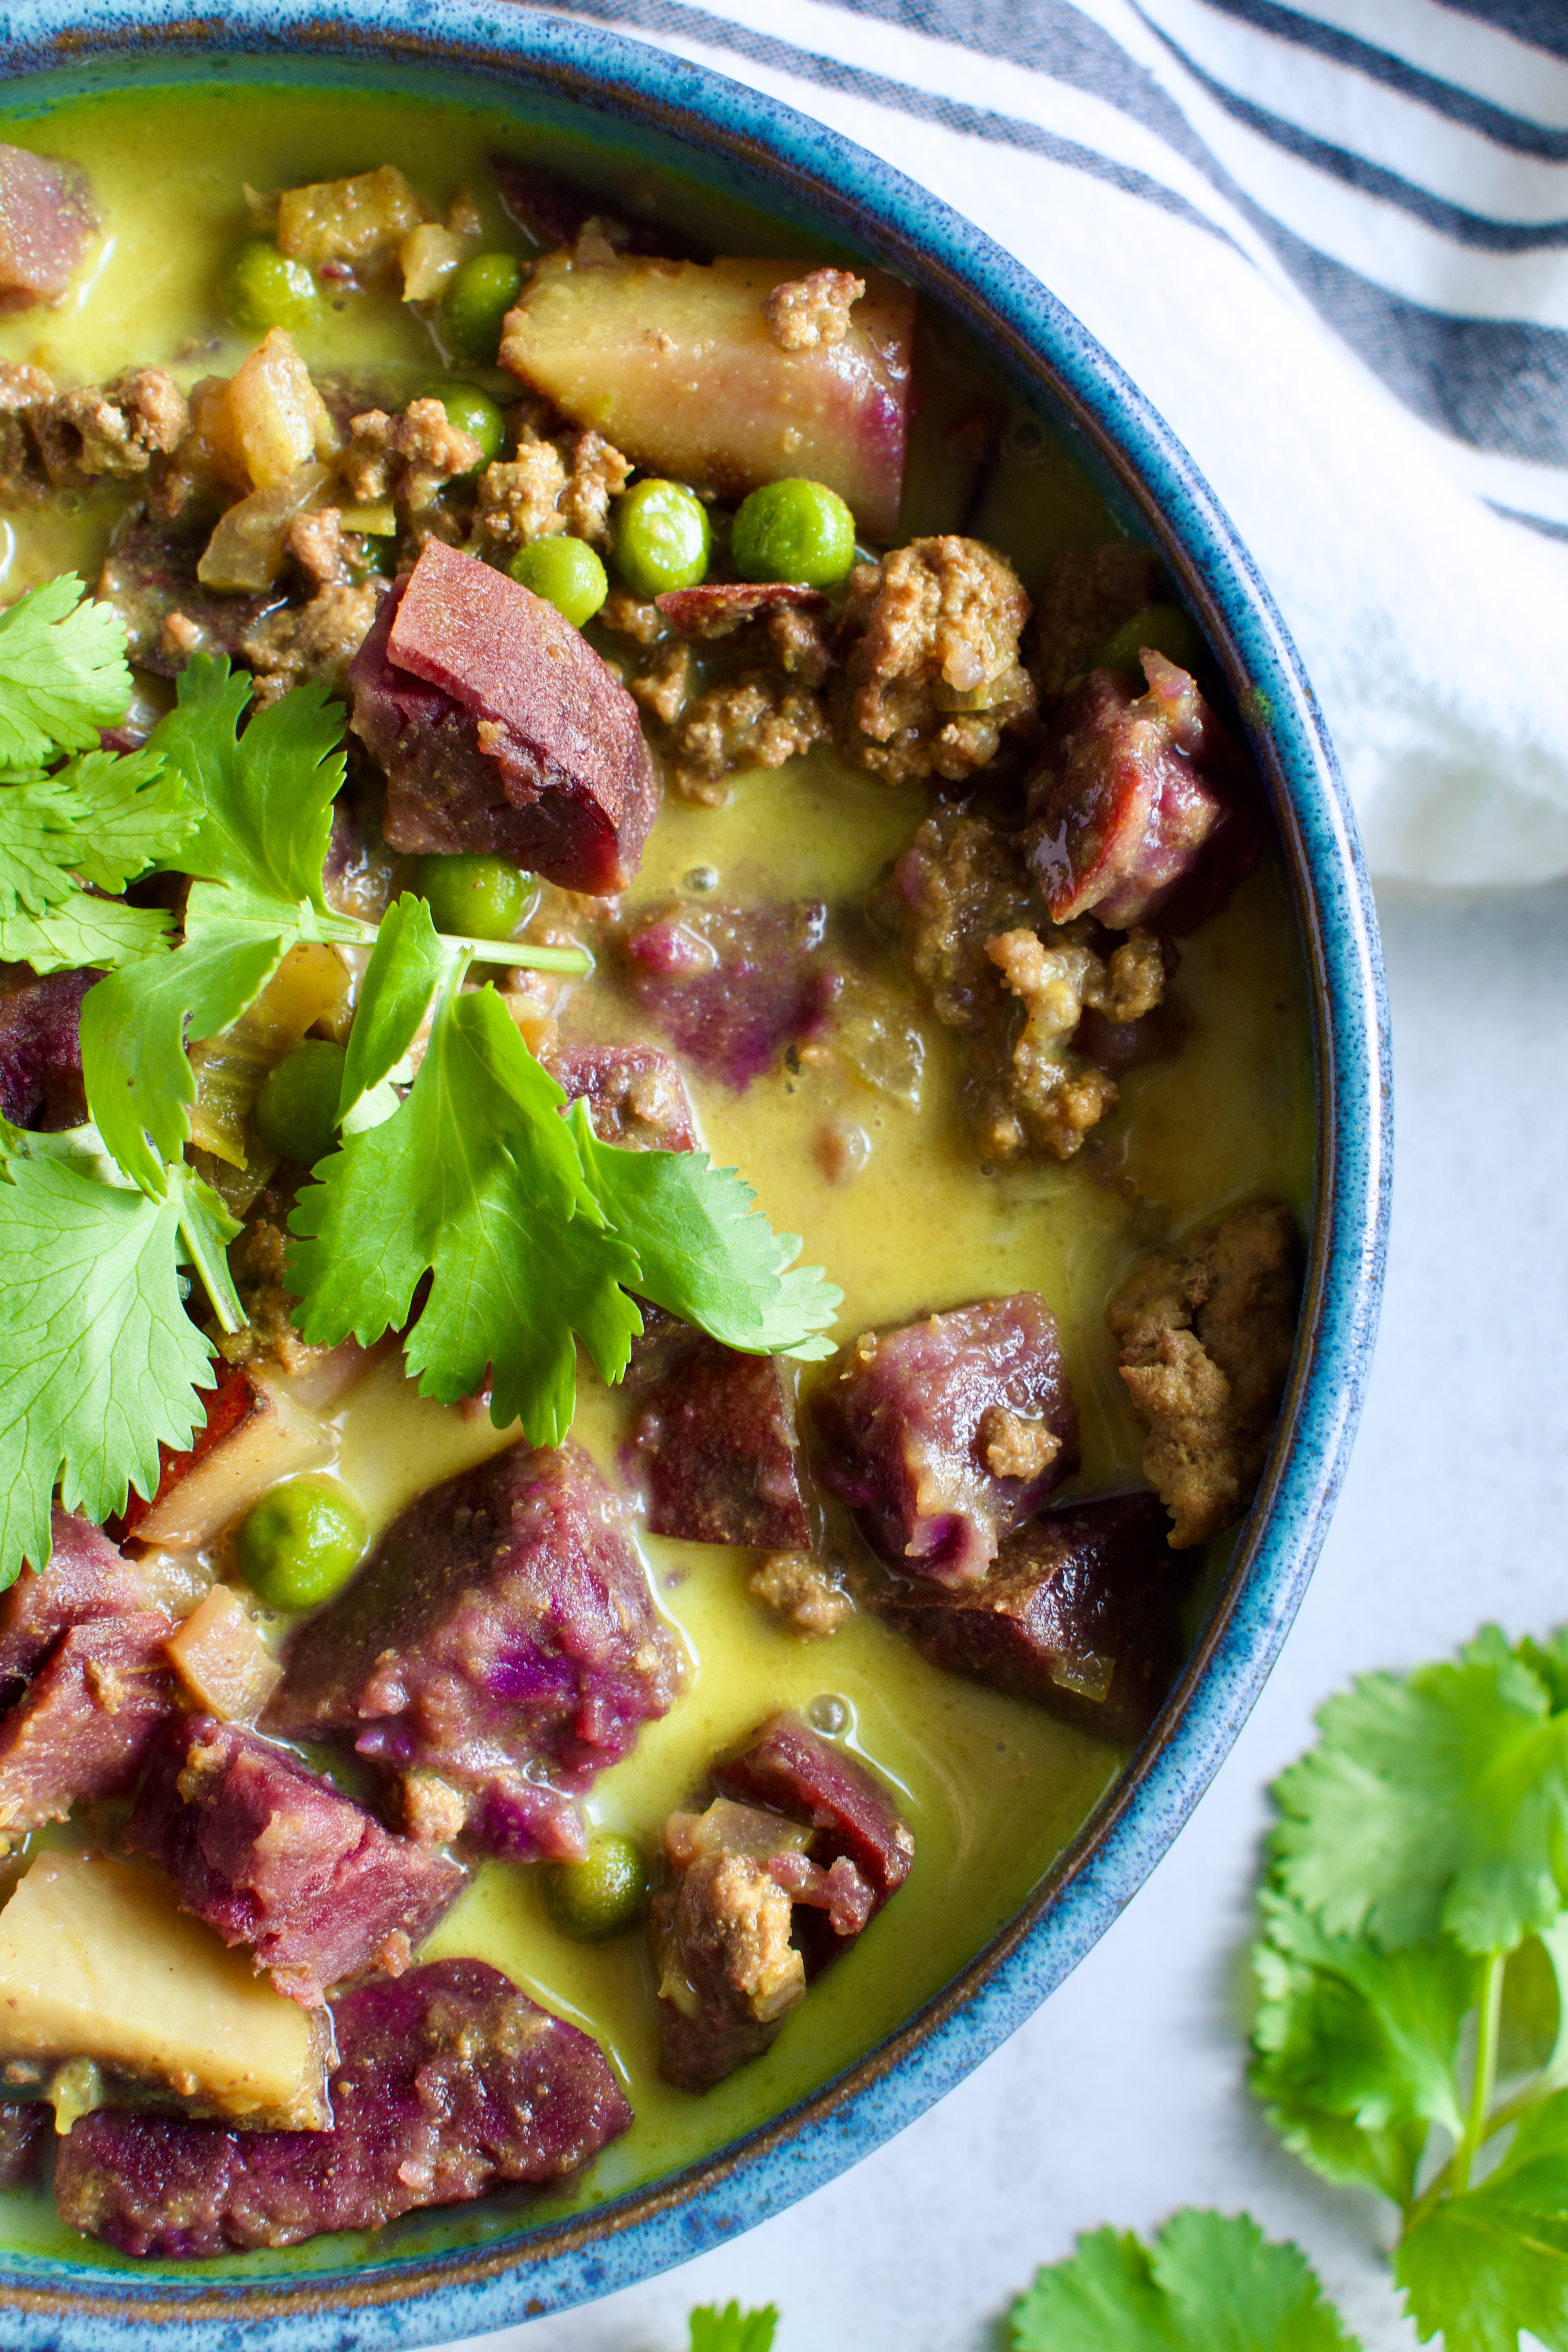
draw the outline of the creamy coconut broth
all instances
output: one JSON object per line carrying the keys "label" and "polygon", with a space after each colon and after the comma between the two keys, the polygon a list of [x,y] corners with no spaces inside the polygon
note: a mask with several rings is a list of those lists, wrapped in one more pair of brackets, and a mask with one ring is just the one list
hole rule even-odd
{"label": "creamy coconut broth", "polygon": [[[569,983],[555,1017],[573,1045],[647,1042],[675,1054],[712,1164],[742,1171],[770,1222],[844,1289],[833,1345],[984,1301],[1038,1292],[1054,1317],[1080,1422],[1081,1465],[1045,1508],[1144,1487],[1145,1427],[1132,1412],[1105,1309],[1142,1261],[1245,1203],[1284,1202],[1304,1236],[1311,1219],[1311,1073],[1303,974],[1283,866],[1271,844],[1213,917],[1182,934],[1161,1011],[1163,1050],[1117,1069],[1119,1097],[1065,1160],[1037,1144],[1000,1166],[978,1141],[957,1032],[939,1020],[885,914],[889,875],[932,810],[973,804],[1014,827],[1043,736],[1020,726],[994,763],[961,780],[885,781],[824,740],[778,768],[726,774],[704,803],[668,789],[611,922],[552,894],[535,923],[590,945],[600,969]],[[1037,1885],[1124,1764],[1127,1748],[927,1659],[873,1604],[886,1579],[843,1504],[822,1489],[820,1546],[859,1605],[830,1638],[805,1639],[748,1589],[764,1550],[632,1532],[686,1675],[680,1694],[580,1796],[586,1826],[628,1834],[657,1874],[666,1817],[710,1803],[709,1768],[783,1708],[873,1768],[914,1838],[908,1880],[796,2002],[772,2044],[700,2093],[660,2076],[654,1964],[643,1926],[590,1943],[563,1933],[543,1899],[544,1865],[473,1856],[470,1879],[415,1958],[486,1960],[544,2009],[595,2037],[636,2117],[564,2186],[412,2214],[370,2247],[454,2246],[584,2206],[690,2163],[811,2092],[891,2032],[973,1955]],[[63,301],[0,320],[0,360],[43,370],[59,390],[154,365],[181,387],[233,375],[261,338],[226,319],[216,288],[237,244],[258,231],[244,192],[289,189],[396,164],[440,223],[462,192],[477,210],[468,253],[531,253],[500,204],[489,158],[544,152],[506,115],[338,88],[320,94],[214,85],[8,113],[0,137],[86,171],[101,227]],[[679,1049],[620,982],[622,943],[667,910],[780,899],[825,903],[828,945],[897,1015],[898,1054],[867,1076],[826,1025],[788,1041],[742,1091]],[[913,360],[919,396],[898,530],[861,550],[871,561],[925,534],[963,533],[1000,551],[1037,601],[1064,551],[1120,536],[1089,478],[926,305]],[[323,1408],[314,1458],[359,1500],[374,1540],[421,1493],[517,1442],[482,1412],[421,1400],[388,1342],[356,1385]],[[437,388],[444,371],[427,319],[391,292],[331,291],[292,340],[311,375],[378,366],[402,403]],[[4,520],[4,601],[74,567],[90,584],[145,483],[98,478],[11,505]],[[844,261],[763,215],[623,167],[605,192],[707,253],[776,254],[807,270]],[[581,1348],[574,1436],[618,1494],[640,1398],[605,1386]],[[116,2263],[121,2256],[59,2222],[46,2180],[0,2199],[0,2234],[16,2248]],[[216,1575],[243,1594],[229,1528],[193,1550],[155,1547],[145,1556],[156,1592],[183,1615]],[[119,1799],[15,1839],[5,1891],[48,1849],[112,1850],[127,1805]],[[300,2270],[355,2258],[342,2235],[222,2258],[224,2271]],[[1190,1630],[1229,1547],[1225,1529],[1172,1556]],[[308,1758],[396,1830],[379,1779],[331,1741],[310,1741]],[[808,1463],[823,1456],[810,1398],[840,1365],[795,1364]],[[647,650],[591,621],[588,642],[630,675]],[[520,388],[492,365],[450,370],[507,406]],[[591,179],[595,159],[556,141],[546,160]],[[262,1609],[256,1622],[276,1650],[298,1620]]]}

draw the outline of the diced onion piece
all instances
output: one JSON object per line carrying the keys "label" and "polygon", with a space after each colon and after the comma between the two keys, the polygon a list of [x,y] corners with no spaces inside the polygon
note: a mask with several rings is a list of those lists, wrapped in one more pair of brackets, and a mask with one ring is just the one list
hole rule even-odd
{"label": "diced onion piece", "polygon": [[281,1677],[282,1669],[264,1646],[254,1624],[231,1587],[216,1584],[163,1646],[199,1708],[226,1721],[254,1722]]}
{"label": "diced onion piece", "polygon": [[284,478],[234,503],[220,518],[199,561],[196,574],[204,585],[226,593],[259,593],[270,587],[282,565],[288,531],[295,519],[321,498],[330,478],[328,468],[312,461],[300,466]]}
{"label": "diced onion piece", "polygon": [[436,299],[464,260],[478,249],[478,240],[472,236],[460,235],[437,224],[425,224],[412,230],[403,240],[398,253],[404,277],[403,299],[406,303]]}
{"label": "diced onion piece", "polygon": [[332,1460],[338,1445],[335,1433],[283,1391],[247,1373],[251,1387],[251,1405],[232,1428],[162,1495],[133,1531],[140,1541],[172,1549],[192,1549],[210,1541],[276,1481]]}

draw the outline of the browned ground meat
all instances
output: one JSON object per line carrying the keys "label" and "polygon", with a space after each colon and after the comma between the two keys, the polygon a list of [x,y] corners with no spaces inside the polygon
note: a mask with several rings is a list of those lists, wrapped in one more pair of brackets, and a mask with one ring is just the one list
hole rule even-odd
{"label": "browned ground meat", "polygon": [[806,1639],[825,1638],[837,1632],[856,1613],[855,1602],[832,1567],[810,1551],[781,1551],[769,1554],[750,1574],[747,1587],[753,1598],[774,1613],[791,1633]]}
{"label": "browned ground meat", "polygon": [[491,463],[479,481],[475,552],[513,548],[543,536],[567,532],[600,546],[608,542],[608,502],[624,489],[632,469],[630,462],[595,431],[565,432],[552,439],[538,438],[531,430],[521,436],[513,459]]}
{"label": "browned ground meat", "polygon": [[[821,692],[832,657],[813,613],[787,604],[760,609],[719,607],[692,614],[679,635],[663,638],[626,677],[629,689],[656,727],[669,791],[688,802],[718,807],[727,803],[732,776],[753,769],[774,770],[828,737],[830,728]],[[623,633],[643,635],[640,609],[617,617],[631,624]],[[662,628],[669,626],[668,617],[648,606]]]}
{"label": "browned ground meat", "polygon": [[763,671],[705,690],[684,705],[674,730],[675,761],[666,779],[678,798],[720,807],[729,799],[729,778],[748,769],[774,770],[826,738],[829,727],[819,698]]}
{"label": "browned ground meat", "polygon": [[36,367],[0,361],[0,504],[10,508],[42,497],[45,485],[35,437],[29,428],[32,415],[53,396],[53,385],[48,376]]}
{"label": "browned ground meat", "polygon": [[1154,549],[1126,540],[1066,550],[1052,564],[1037,601],[1033,635],[1037,673],[1043,699],[1053,702],[1089,667],[1098,649],[1120,625],[1170,593],[1162,560]]}
{"label": "browned ground meat", "polygon": [[355,584],[338,583],[325,586],[303,608],[286,606],[263,617],[243,641],[241,651],[258,677],[256,704],[261,708],[303,682],[320,679],[336,697],[348,697],[347,669],[374,621],[385,582],[367,580]]}
{"label": "browned ground meat", "polygon": [[810,272],[802,279],[781,283],[763,299],[763,308],[772,339],[780,349],[790,352],[839,344],[849,331],[851,307],[866,294],[866,281],[847,271],[826,268]]}
{"label": "browned ground meat", "polygon": [[453,478],[467,475],[482,461],[484,452],[477,439],[448,423],[445,407],[438,399],[413,400],[398,416],[374,408],[351,419],[349,443],[338,464],[348,499],[367,506],[394,498],[417,535],[422,525],[428,528],[436,495]]}
{"label": "browned ground meat", "polygon": [[1035,891],[1016,843],[986,819],[944,808],[922,824],[900,861],[882,905],[941,1023],[958,1034],[976,1139],[985,1159],[1005,1163],[1042,1150],[1067,1160],[1117,1101],[1116,1084],[1073,1040],[1087,1008],[1121,1028],[1147,1015],[1163,998],[1171,952],[1149,933],[1136,932],[1121,943],[1090,922],[1055,927]]}
{"label": "browned ground meat", "polygon": [[835,682],[834,709],[837,743],[846,756],[892,784],[935,775],[958,782],[993,761],[1005,735],[1025,731],[1035,719],[1036,689],[1018,656],[1018,639],[1030,613],[1030,603],[1006,558],[977,541],[949,535],[917,540],[877,563],[855,569],[836,647],[843,666]]}
{"label": "browned ground meat", "polygon": [[89,386],[60,394],[34,413],[33,420],[46,467],[54,481],[63,483],[83,477],[110,476],[131,478],[146,473],[155,456],[171,456],[187,431],[190,419],[186,400],[162,368],[129,368],[104,387]]}
{"label": "browned ground meat", "polygon": [[1201,1542],[1239,1517],[1256,1490],[1289,1365],[1299,1290],[1296,1223],[1289,1207],[1265,1202],[1238,1210],[1182,1244],[1144,1259],[1107,1307],[1107,1324],[1120,1345],[1119,1366],[1135,1412],[1149,1432],[1142,1456],[1144,1472],[1172,1512],[1171,1547],[1180,1549]]}

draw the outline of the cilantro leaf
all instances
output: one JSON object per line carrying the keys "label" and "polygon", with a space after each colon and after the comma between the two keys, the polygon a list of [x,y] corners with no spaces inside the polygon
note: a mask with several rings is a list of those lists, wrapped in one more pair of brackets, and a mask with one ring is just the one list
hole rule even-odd
{"label": "cilantro leaf", "polygon": [[1447,1937],[1385,1955],[1364,1940],[1333,1936],[1285,1896],[1267,1888],[1259,1898],[1267,1932],[1251,1955],[1262,1998],[1255,2023],[1251,2084],[1286,2143],[1313,2168],[1332,2181],[1372,2188],[1402,2205],[1409,2202],[1431,2125],[1458,2139],[1466,2125],[1458,2074],[1461,2026],[1479,1990],[1482,1964]]}
{"label": "cilantro leaf", "polygon": [[1184,2208],[1166,2223],[1147,2251],[1134,2236],[1106,2229],[1079,2237],[1074,2256],[1042,2269],[1009,2315],[1013,2352],[1356,2352],[1355,2344],[1323,2295],[1315,2275],[1295,2245],[1268,2242],[1252,2219]]}
{"label": "cilantro leaf", "polygon": [[[250,700],[251,683],[244,675],[231,675],[226,660],[197,654],[179,677],[177,706],[154,727],[147,745],[179,773],[199,817],[195,833],[180,852],[180,870],[289,906],[309,906],[326,915],[321,877],[331,838],[331,805],[343,780],[342,714],[319,681],[300,686],[253,716],[241,735],[238,725]],[[344,936],[359,937],[360,926],[349,925]]]}
{"label": "cilantro leaf", "polygon": [[734,2301],[721,2310],[711,2306],[696,2308],[689,2314],[690,2352],[771,2352],[779,2315],[773,2305],[743,2313]]}
{"label": "cilantro leaf", "polygon": [[584,1103],[573,1105],[571,1124],[590,1180],[614,1228],[635,1248],[641,1266],[640,1294],[740,1351],[821,1359],[834,1352],[821,1328],[832,1321],[844,1294],[816,1268],[787,1269],[803,1246],[798,1236],[776,1234],[754,1209],[756,1194],[733,1171],[716,1171],[706,1152],[642,1151],[604,1144],[593,1132]]}
{"label": "cilantro leaf", "polygon": [[0,961],[26,961],[40,975],[90,966],[107,971],[169,951],[172,917],[165,909],[129,907],[119,899],[97,898],[83,890],[77,890],[38,916],[23,913],[0,917]]}
{"label": "cilantro leaf", "polygon": [[381,923],[378,940],[360,987],[342,1077],[339,1115],[346,1118],[363,1097],[373,1092],[405,1056],[451,967],[452,952],[442,945],[425,899],[405,894],[394,902]]}
{"label": "cilantro leaf", "polygon": [[1440,2330],[1448,2352],[1514,2352],[1520,2330],[1527,2329],[1555,2352],[1568,2347],[1568,2092],[1559,2092],[1524,2113],[1499,2165],[1479,2187],[1440,2198],[1416,2217],[1401,2243],[1394,2270],[1424,2342]]}
{"label": "cilantro leaf", "polygon": [[53,780],[63,793],[74,840],[73,868],[86,882],[114,894],[151,868],[173,859],[192,830],[196,819],[179,773],[167,767],[159,751],[146,749],[122,756],[100,749],[88,751],[60,769]]}
{"label": "cilantro leaf", "polygon": [[122,719],[132,698],[132,682],[125,658],[125,628],[111,605],[87,600],[80,580],[68,573],[31,590],[0,615],[0,770],[42,765],[63,751],[96,747],[100,731]]}
{"label": "cilantro leaf", "polygon": [[1333,1933],[1364,1933],[1386,1950],[1425,1940],[1446,1929],[1469,1952],[1506,1951],[1554,1919],[1568,1891],[1568,1715],[1552,1716],[1542,1682],[1489,1627],[1455,1662],[1426,1666],[1403,1678],[1383,1673],[1364,1677],[1321,1709],[1320,1745],[1283,1775],[1274,1789],[1281,1814],[1270,1845],[1281,1886]]}
{"label": "cilantro leaf", "polygon": [[96,984],[83,1000],[80,1029],[83,1071],[89,1110],[109,1150],[129,1175],[150,1194],[163,1191],[167,1162],[178,1160],[189,1134],[189,1108],[196,1097],[196,1079],[185,1051],[186,1037],[207,1038],[237,1018],[266,983],[290,941],[278,935],[256,939],[247,929],[214,922],[176,952],[116,971]]}
{"label": "cilantro leaf", "polygon": [[8,1131],[0,1195],[0,1257],[7,1277],[0,1288],[0,1422],[9,1475],[0,1494],[0,1588],[12,1582],[25,1559],[42,1569],[50,1553],[50,1501],[58,1480],[65,1506],[100,1522],[123,1507],[130,1484],[149,1497],[157,1488],[160,1442],[182,1450],[204,1417],[194,1390],[208,1379],[211,1351],[182,1305],[177,1266],[189,1254],[181,1225],[202,1227],[202,1246],[217,1248],[237,1228],[205,1186],[182,1182],[158,1202],[127,1187],[102,1182],[53,1137],[34,1157],[21,1147],[44,1142]]}
{"label": "cilantro leaf", "polygon": [[581,1333],[607,1380],[623,1372],[640,1318],[624,1287],[637,1280],[637,1259],[605,1230],[559,1107],[564,1097],[530,1055],[493,989],[445,998],[412,1090],[393,1118],[346,1139],[300,1195],[290,1216],[289,1281],[302,1301],[297,1320],[308,1339],[334,1345],[352,1332],[364,1343],[406,1323],[416,1287],[428,1271],[432,1288],[405,1342],[407,1362],[425,1393],[450,1403],[492,1379],[492,1417],[499,1427],[521,1418],[531,1444],[559,1444],[571,1424],[575,1385],[574,1332]]}

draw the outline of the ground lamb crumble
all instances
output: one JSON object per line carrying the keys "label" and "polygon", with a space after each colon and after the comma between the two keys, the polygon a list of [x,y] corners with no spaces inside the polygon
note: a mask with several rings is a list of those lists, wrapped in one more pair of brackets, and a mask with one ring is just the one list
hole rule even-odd
{"label": "ground lamb crumble", "polygon": [[1066,550],[1053,563],[1037,597],[1033,629],[1034,667],[1044,701],[1058,700],[1089,667],[1097,651],[1119,626],[1170,593],[1162,560],[1156,550],[1134,541],[1116,541]]}
{"label": "ground lamb crumble", "polygon": [[492,463],[479,480],[473,551],[479,553],[513,549],[544,536],[568,532],[598,547],[607,546],[609,502],[624,489],[632,471],[631,462],[595,431],[566,431],[551,439],[537,437],[530,428],[520,438],[515,457]]}
{"label": "ground lamb crumble", "polygon": [[769,1554],[748,1576],[748,1591],[759,1602],[775,1614],[789,1632],[804,1639],[820,1639],[833,1635],[856,1614],[854,1601],[835,1571],[815,1554],[805,1551],[786,1551]]}
{"label": "ground lamb crumble", "polygon": [[1120,1346],[1119,1367],[1135,1412],[1149,1432],[1142,1458],[1145,1475],[1172,1512],[1171,1548],[1191,1548],[1235,1522],[1255,1493],[1289,1366],[1299,1292],[1295,1217],[1282,1203],[1258,1203],[1239,1210],[1181,1244],[1147,1257],[1111,1299],[1105,1319]]}
{"label": "ground lamb crumble", "polygon": [[960,782],[994,761],[1005,737],[1027,732],[1036,718],[1036,689],[1017,650],[1031,605],[1011,565],[996,551],[976,541],[947,535],[916,540],[877,563],[856,566],[835,646],[842,666],[835,677],[833,704],[838,746],[845,756],[891,784],[931,777]]}
{"label": "ground lamb crumble", "polygon": [[956,1032],[969,1085],[971,1115],[978,1146],[986,1160],[1005,1165],[1041,1150],[1068,1160],[1118,1101],[1116,1081],[1070,1042],[1088,1006],[1120,1025],[1139,1020],[1163,1002],[1171,953],[1152,933],[1135,932],[1119,945],[1090,921],[1058,928],[1050,922],[1014,840],[987,820],[952,808],[940,810],[918,828],[879,906],[881,914],[900,935],[912,971],[943,1025]]}
{"label": "ground lamb crumble", "polygon": [[824,267],[797,280],[782,282],[766,296],[762,306],[772,341],[785,352],[838,345],[849,332],[851,307],[866,294],[866,281],[847,271]]}

